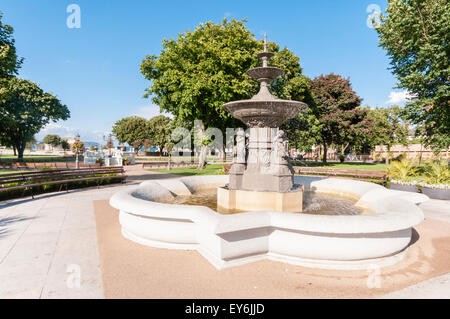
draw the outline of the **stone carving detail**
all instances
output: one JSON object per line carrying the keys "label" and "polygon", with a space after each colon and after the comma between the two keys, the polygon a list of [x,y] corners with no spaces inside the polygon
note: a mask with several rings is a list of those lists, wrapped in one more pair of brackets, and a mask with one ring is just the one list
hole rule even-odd
{"label": "stone carving detail", "polygon": [[235,159],[235,163],[244,163],[245,165],[246,159],[246,147],[245,134],[244,130],[240,129],[237,132],[236,140],[235,153],[236,151]]}
{"label": "stone carving detail", "polygon": [[279,130],[274,140],[273,145],[273,150],[275,154],[274,158],[277,164],[288,164],[289,148],[288,141],[283,130]]}

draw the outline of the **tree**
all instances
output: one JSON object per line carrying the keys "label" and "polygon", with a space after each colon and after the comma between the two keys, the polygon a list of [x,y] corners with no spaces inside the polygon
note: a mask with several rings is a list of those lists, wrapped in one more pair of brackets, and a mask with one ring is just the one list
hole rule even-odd
{"label": "tree", "polygon": [[83,142],[78,140],[74,142],[71,147],[72,151],[76,156],[76,169],[79,169],[79,154],[84,152],[85,148],[85,146]]}
{"label": "tree", "polygon": [[27,148],[31,151],[34,145],[36,145],[37,141],[35,137],[33,136],[26,144],[26,148]]}
{"label": "tree", "polygon": [[[7,88],[1,80],[12,76],[17,73],[24,59],[18,57],[16,53],[15,42],[14,38],[12,36],[13,32],[13,28],[9,25],[5,24],[1,21],[3,16],[0,11],[0,96],[5,93]],[[6,119],[0,118],[0,123],[2,128],[0,131],[0,144],[4,144],[3,145],[13,149],[15,155],[18,153],[11,138],[3,127],[6,125]],[[1,110],[0,113],[1,116]]]}
{"label": "tree", "polygon": [[139,147],[143,146],[145,140],[149,138],[150,136],[149,128],[147,120],[141,117],[135,116],[130,116],[132,117],[127,117],[120,120],[115,123],[112,129],[113,134],[117,139],[119,143],[128,143],[129,145],[134,147],[136,152],[138,151]]}
{"label": "tree", "polygon": [[44,143],[52,146],[53,147],[51,148],[56,147],[61,144],[61,139],[58,135],[52,134],[47,134],[43,139],[43,141]]}
{"label": "tree", "polygon": [[312,112],[320,123],[320,127],[318,139],[323,147],[323,162],[325,163],[327,159],[327,151],[329,146],[333,144],[341,146],[349,144],[352,140],[356,138],[356,133],[358,133],[358,126],[364,118],[364,112],[358,108],[362,100],[352,89],[349,78],[345,79],[338,75],[332,73],[325,76],[322,75],[313,79],[311,85],[311,90],[314,100],[314,104],[312,108]]}
{"label": "tree", "polygon": [[13,32],[13,28],[9,25],[2,23],[2,14],[0,11],[0,79],[9,77],[17,73],[24,59],[18,57],[16,51],[15,45],[15,41],[12,36]]}
{"label": "tree", "polygon": [[307,109],[299,114],[298,116],[289,120],[281,126],[281,129],[285,131],[286,134],[289,141],[290,146],[302,151],[307,151],[311,149],[313,145],[321,144],[320,136],[321,128],[321,124],[313,113],[311,109]]}
{"label": "tree", "polygon": [[350,148],[354,151],[361,151],[363,150],[368,138],[371,134],[373,127],[373,121],[368,116],[370,110],[360,107],[356,107],[355,109],[349,110],[337,110],[333,112],[334,132],[333,142],[334,146],[338,148],[338,153],[344,155],[347,148]]}
{"label": "tree", "polygon": [[17,149],[19,162],[23,160],[23,153],[27,142],[47,124],[52,121],[65,120],[70,117],[70,112],[66,105],[62,104],[59,99],[49,93],[45,92],[34,83],[30,81],[21,79],[12,76],[11,78],[0,80],[2,87],[6,89],[0,93],[0,127],[2,127],[2,133],[0,136],[0,142],[11,145]]}
{"label": "tree", "polygon": [[389,0],[386,14],[381,17],[381,24],[376,29],[379,35],[379,45],[385,49],[390,58],[391,70],[398,80],[397,88],[407,89],[414,98],[406,105],[406,113],[412,124],[420,124],[424,127],[426,145],[430,145],[436,150],[447,149],[450,145],[450,53],[448,45],[450,41],[450,4],[448,0]]}
{"label": "tree", "polygon": [[[223,109],[222,105],[233,100],[248,99],[258,92],[258,84],[244,73],[249,69],[261,64],[255,54],[264,50],[262,41],[257,41],[254,36],[244,25],[245,20],[241,21],[224,19],[219,25],[209,22],[200,24],[193,32],[187,31],[183,34],[179,34],[178,39],[163,40],[163,48],[159,56],[149,55],[144,59],[141,65],[141,72],[151,83],[144,96],[148,97],[152,96],[152,101],[159,106],[161,110],[173,114],[176,119],[192,122],[196,120],[203,120],[199,131],[201,142],[201,152],[198,169],[205,167],[207,143],[209,138],[206,134],[206,127],[215,127],[224,131],[226,127],[243,126],[240,122],[233,118],[227,111]],[[302,94],[306,81],[301,75],[301,69],[298,62],[299,58],[294,55],[286,48],[280,51],[276,44],[269,42],[268,49],[276,54],[271,61],[271,65],[282,67],[286,70],[286,75],[273,85],[273,91],[278,96],[284,97],[289,96],[303,101]]]}
{"label": "tree", "polygon": [[158,146],[159,150],[160,157],[161,157],[163,148],[168,142],[170,138],[171,133],[170,126],[171,119],[163,115],[159,115],[151,118],[148,124],[150,132],[150,140],[152,144]]}
{"label": "tree", "polygon": [[69,150],[70,148],[70,146],[68,142],[66,141],[68,140],[63,140],[65,139],[61,140],[61,146],[64,151]]}
{"label": "tree", "polygon": [[381,145],[385,145],[387,148],[386,164],[389,164],[390,160],[390,155],[389,155],[392,145],[397,144],[407,144],[408,132],[408,125],[402,120],[402,110],[399,106],[395,105],[388,108],[376,108],[369,111],[369,118],[374,122],[370,142],[372,146]]}

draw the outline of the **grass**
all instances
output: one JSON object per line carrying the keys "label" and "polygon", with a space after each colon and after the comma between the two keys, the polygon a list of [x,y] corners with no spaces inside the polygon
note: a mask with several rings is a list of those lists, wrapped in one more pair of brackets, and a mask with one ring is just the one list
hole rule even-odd
{"label": "grass", "polygon": [[[75,157],[73,156],[66,156],[44,155],[32,155],[26,154],[28,155],[24,155],[23,162],[35,163],[48,162],[75,162]],[[11,155],[0,155],[0,163],[13,163],[18,162],[18,160],[17,156]]]}
{"label": "grass", "polygon": [[[223,174],[222,170],[223,164],[208,164],[204,170],[197,170],[196,167],[174,168],[170,170],[164,169],[150,169],[147,171],[170,174],[185,176],[206,175],[212,175]],[[328,163],[324,166],[335,168],[361,169],[380,170],[386,170],[386,164],[356,163]],[[319,162],[308,162],[308,166],[317,167],[324,167],[323,163]]]}
{"label": "grass", "polygon": [[197,170],[196,167],[172,168],[174,169],[169,170],[165,169],[149,169],[148,171],[156,172],[161,173],[172,174],[184,176],[207,175],[218,175],[223,174],[222,169],[223,165],[221,164],[208,164],[204,170]]}

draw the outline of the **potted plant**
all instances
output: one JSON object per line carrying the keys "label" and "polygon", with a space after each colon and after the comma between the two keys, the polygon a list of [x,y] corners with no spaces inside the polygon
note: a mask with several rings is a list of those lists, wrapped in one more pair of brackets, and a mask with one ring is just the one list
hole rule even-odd
{"label": "potted plant", "polygon": [[433,199],[450,200],[450,170],[446,161],[444,160],[440,162],[431,162],[426,165],[424,173],[425,175],[424,181],[420,184],[422,193]]}
{"label": "potted plant", "polygon": [[400,161],[395,161],[391,163],[388,167],[388,175],[390,179],[390,188],[396,190],[406,191],[413,192],[418,192],[418,185],[417,181],[412,179],[417,175],[417,167],[412,164],[407,158],[404,158]]}
{"label": "potted plant", "polygon": [[122,164],[125,165],[130,165],[131,163],[130,159],[128,158],[130,157],[124,157],[122,160]]}

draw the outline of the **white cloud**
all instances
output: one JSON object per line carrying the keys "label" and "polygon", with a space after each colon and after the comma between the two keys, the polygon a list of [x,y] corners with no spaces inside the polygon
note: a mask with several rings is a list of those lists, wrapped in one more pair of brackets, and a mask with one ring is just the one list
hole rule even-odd
{"label": "white cloud", "polygon": [[152,104],[150,105],[142,106],[137,108],[134,112],[133,115],[142,117],[148,119],[149,119],[155,116],[162,115],[168,116],[168,117],[172,118],[174,117],[170,114],[164,112],[160,112],[159,106]]}
{"label": "white cloud", "polygon": [[389,100],[385,103],[388,104],[392,104],[403,103],[408,101],[413,98],[414,98],[414,95],[409,93],[407,90],[405,91],[397,92],[391,91],[389,95]]}
{"label": "white cloud", "polygon": [[61,138],[70,137],[74,137],[79,134],[82,141],[87,142],[94,142],[103,143],[103,137],[110,133],[109,132],[97,130],[78,129],[59,123],[48,123],[36,136],[36,140],[41,141],[48,134],[58,134]]}

